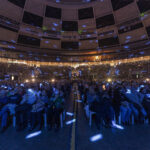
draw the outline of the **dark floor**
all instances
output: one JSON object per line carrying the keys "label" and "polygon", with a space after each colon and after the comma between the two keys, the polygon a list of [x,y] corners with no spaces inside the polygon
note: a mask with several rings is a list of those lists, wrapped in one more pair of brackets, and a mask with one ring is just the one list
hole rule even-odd
{"label": "dark floor", "polygon": [[[101,133],[104,137],[102,139],[96,142],[92,142],[89,140],[91,136],[93,136],[100,133],[96,128],[94,124],[94,122],[91,128],[88,126],[88,122],[85,117],[83,109],[81,103],[78,103],[77,111],[76,133],[75,143],[76,145],[76,150],[150,150],[150,126],[148,125],[136,125],[127,127],[126,126],[124,130],[114,129],[105,129],[104,127]],[[43,128],[42,133],[38,136],[34,137],[30,139],[25,139],[26,135],[30,134],[29,133],[28,131],[17,132],[11,127],[4,133],[0,135],[0,150],[71,150],[74,148],[71,148],[71,143],[72,125],[64,125],[64,128],[62,129],[57,133],[53,131],[47,131],[47,130]],[[73,102],[71,99],[70,102],[66,111],[73,112]],[[72,117],[67,117],[66,120],[67,121],[72,119]]]}

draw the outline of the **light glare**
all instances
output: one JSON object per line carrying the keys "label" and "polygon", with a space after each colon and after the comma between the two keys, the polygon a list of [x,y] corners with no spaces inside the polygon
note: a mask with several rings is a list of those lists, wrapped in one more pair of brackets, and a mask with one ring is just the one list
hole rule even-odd
{"label": "light glare", "polygon": [[82,101],[80,100],[76,100],[76,102],[82,103]]}
{"label": "light glare", "polygon": [[68,125],[75,122],[77,120],[75,119],[69,121],[68,122],[67,120],[66,125]]}
{"label": "light glare", "polygon": [[41,134],[42,132],[41,131],[37,131],[37,132],[32,133],[26,136],[26,139],[32,138]]}
{"label": "light glare", "polygon": [[116,122],[112,121],[112,127],[122,130],[124,130],[124,127],[115,123]]}
{"label": "light glare", "polygon": [[73,116],[75,114],[68,112],[65,113],[69,116]]}
{"label": "light glare", "polygon": [[91,143],[92,142],[95,142],[102,139],[103,137],[103,135],[102,134],[98,134],[93,136],[90,138]]}

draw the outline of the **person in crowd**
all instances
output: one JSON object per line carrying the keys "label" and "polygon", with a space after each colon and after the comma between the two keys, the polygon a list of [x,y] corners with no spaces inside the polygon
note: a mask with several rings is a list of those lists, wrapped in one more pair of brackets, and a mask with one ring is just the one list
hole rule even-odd
{"label": "person in crowd", "polygon": [[6,106],[7,102],[8,104],[7,91],[4,89],[3,88],[0,92],[0,120],[1,118],[0,131],[1,133],[4,132],[7,126],[7,122],[8,112],[8,108]]}
{"label": "person in crowd", "polygon": [[15,109],[16,115],[16,119],[17,131],[19,131],[25,128],[28,124],[29,121],[30,123],[31,117],[30,112],[32,108],[32,106],[35,102],[36,104],[37,97],[36,92],[31,88],[29,89],[27,89],[20,103]]}
{"label": "person in crowd", "polygon": [[128,87],[130,88],[126,89],[132,92],[127,92],[126,95],[127,99],[128,98],[130,105],[130,107],[135,117],[135,123],[137,123],[141,122],[140,117],[141,115],[142,121],[146,116],[147,115],[145,110],[142,104],[143,98],[143,96],[140,96],[142,93],[139,95],[139,93],[134,89],[136,88],[132,88]]}
{"label": "person in crowd", "polygon": [[46,91],[44,90],[46,89],[42,89],[40,96],[41,101],[45,103],[46,105],[48,102],[49,98]]}
{"label": "person in crowd", "polygon": [[32,106],[31,112],[30,116],[31,114],[31,125],[29,130],[32,131],[36,126],[37,125],[38,130],[41,130],[42,126],[42,119],[44,108],[45,105],[44,100],[46,100],[45,98],[43,101],[43,99],[45,95],[40,95],[42,96],[37,96],[36,100]]}
{"label": "person in crowd", "polygon": [[48,103],[47,115],[48,129],[49,130],[51,130],[53,126],[53,121],[54,119],[55,131],[58,131],[60,126],[60,115],[63,111],[64,107],[64,100],[62,96],[60,95],[61,93],[58,89],[54,88],[53,90],[53,94]]}
{"label": "person in crowd", "polygon": [[120,98],[119,96],[120,100],[120,107],[121,117],[121,121],[123,125],[129,125],[130,123],[130,119],[132,111],[130,107],[130,102],[129,104],[128,100],[125,95],[126,93],[126,91],[124,87],[122,87],[119,92],[120,92]]}
{"label": "person in crowd", "polygon": [[102,97],[102,101],[103,107],[102,106],[103,110],[104,115],[103,113],[103,119],[105,122],[105,126],[109,128],[112,126],[112,122],[114,119],[114,110],[112,106],[112,100],[108,93],[109,92],[105,92],[103,96]]}
{"label": "person in crowd", "polygon": [[150,95],[148,89],[150,88],[146,87],[148,88],[142,88],[140,91],[140,93],[143,95],[141,96],[143,101],[142,100],[142,104],[147,114],[146,118],[148,119],[150,125]]}
{"label": "person in crowd", "polygon": [[99,97],[98,99],[98,96],[95,91],[93,87],[91,87],[93,86],[89,87],[89,91],[87,93],[87,102],[90,106],[94,101],[98,101]]}
{"label": "person in crowd", "polygon": [[116,122],[119,123],[119,121],[120,109],[121,103],[122,95],[120,91],[121,89],[122,88],[116,85],[114,88],[114,94],[112,102],[112,105],[114,109]]}
{"label": "person in crowd", "polygon": [[87,102],[89,106],[90,111],[96,112],[96,116],[95,121],[97,127],[99,130],[102,122],[102,120],[104,113],[102,102],[100,100],[95,90],[91,87],[89,88],[89,92],[87,92]]}
{"label": "person in crowd", "polygon": [[11,115],[15,115],[15,109],[18,104],[19,106],[20,101],[22,100],[23,94],[23,90],[20,88],[16,88],[14,89],[13,89],[9,92],[7,96],[8,96],[8,102],[7,106],[9,110],[10,114]]}

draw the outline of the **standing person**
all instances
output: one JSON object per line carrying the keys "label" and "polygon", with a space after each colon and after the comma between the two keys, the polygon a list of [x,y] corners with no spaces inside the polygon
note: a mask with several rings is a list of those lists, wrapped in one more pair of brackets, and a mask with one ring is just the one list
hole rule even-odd
{"label": "standing person", "polygon": [[41,130],[42,126],[42,117],[45,103],[44,105],[44,102],[39,98],[41,97],[37,97],[36,101],[35,102],[32,106],[31,113],[31,126],[29,130],[32,131],[36,126],[37,125],[38,126],[38,130]]}
{"label": "standing person", "polygon": [[112,103],[115,113],[115,116],[116,118],[115,117],[117,124],[119,121],[120,107],[121,103],[121,95],[120,90],[121,90],[117,85],[114,90],[114,95]]}
{"label": "standing person", "polygon": [[143,100],[143,103],[142,104],[145,109],[147,113],[147,117],[149,121],[149,125],[150,123],[150,94],[146,94]]}
{"label": "standing person", "polygon": [[93,87],[90,87],[86,94],[87,94],[87,102],[89,105],[90,106],[95,100],[96,98],[98,101],[98,95],[96,95],[96,93]]}
{"label": "standing person", "polygon": [[56,89],[55,89],[54,93],[50,99],[50,101],[48,103],[47,118],[48,118],[47,122],[48,120],[48,128],[49,130],[52,129],[53,125],[53,118],[54,120],[54,124],[56,125],[55,127],[55,131],[58,131],[60,126],[60,115],[63,111],[64,107],[64,103],[63,99],[60,95],[60,91]]}
{"label": "standing person", "polygon": [[87,100],[89,105],[90,110],[96,113],[95,123],[98,130],[99,130],[101,125],[104,113],[103,105],[101,100],[97,94],[94,89],[90,88],[87,96]]}
{"label": "standing person", "polygon": [[138,123],[139,123],[140,119],[139,118],[141,115],[143,119],[144,117],[145,119],[146,115],[147,115],[145,110],[142,104],[143,99],[143,95],[141,93],[139,96],[138,92],[133,89],[132,89],[131,93],[128,94],[127,92],[126,96],[128,99],[130,103],[130,107],[132,111],[134,114],[135,118],[135,122]]}
{"label": "standing person", "polygon": [[[121,114],[121,120],[122,124],[127,125],[129,125],[130,121],[131,112],[132,112],[131,108],[130,107],[130,102],[129,104],[128,100],[125,95],[126,94],[125,87],[124,89],[123,87],[119,89],[118,94],[119,94],[118,97],[119,102],[118,103],[118,116],[120,112]],[[117,100],[117,95],[116,98]]]}
{"label": "standing person", "polygon": [[105,122],[105,126],[109,128],[110,127],[112,126],[112,122],[114,118],[114,110],[112,106],[112,102],[110,97],[106,91],[102,97],[103,109],[104,114],[103,117],[105,118],[103,118]]}
{"label": "standing person", "polygon": [[7,102],[8,104],[8,99],[6,95],[7,93],[7,91],[6,90],[2,90],[0,93],[0,117],[1,121],[0,130],[1,133],[4,132],[7,126],[7,122],[8,112],[8,108],[6,106]]}
{"label": "standing person", "polygon": [[144,123],[144,119],[148,116],[147,112],[143,104],[144,102],[144,100],[146,96],[146,89],[145,88],[141,88],[138,94],[139,102],[141,106],[140,112],[140,116],[139,120],[140,118],[140,123]]}
{"label": "standing person", "polygon": [[23,98],[20,103],[15,109],[16,113],[16,119],[17,131],[19,131],[23,129],[28,125],[28,121],[30,121],[30,112],[32,108],[32,106],[36,101],[37,98],[36,93],[33,89],[27,89],[25,95],[24,93]]}

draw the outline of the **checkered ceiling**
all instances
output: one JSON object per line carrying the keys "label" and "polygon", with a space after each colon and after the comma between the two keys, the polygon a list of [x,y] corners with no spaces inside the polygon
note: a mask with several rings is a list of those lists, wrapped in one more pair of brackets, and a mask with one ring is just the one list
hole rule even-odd
{"label": "checkered ceiling", "polygon": [[[67,55],[71,56],[98,55],[108,56],[113,53],[115,57],[118,53],[121,58],[121,54],[130,53],[125,57],[134,57],[137,55],[148,55],[147,53],[150,48],[150,0],[87,0],[0,0],[0,43],[1,49],[7,49],[15,51],[27,51],[36,53],[37,52],[43,53],[47,55]],[[79,5],[81,3],[84,5]]]}

